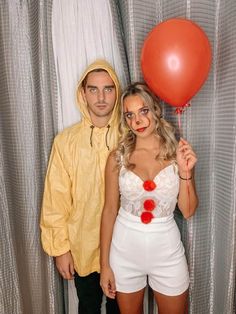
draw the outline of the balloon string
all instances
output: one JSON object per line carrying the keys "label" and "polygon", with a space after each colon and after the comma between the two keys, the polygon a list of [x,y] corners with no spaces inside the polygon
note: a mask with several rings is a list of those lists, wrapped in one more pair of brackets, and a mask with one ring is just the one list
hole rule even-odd
{"label": "balloon string", "polygon": [[182,133],[181,122],[181,112],[179,111],[177,112],[178,118],[178,124],[180,139],[182,137]]}
{"label": "balloon string", "polygon": [[[189,181],[191,180],[187,180],[187,199],[188,205],[189,217],[190,215],[190,185]],[[187,162],[187,166],[186,177],[189,178],[190,176],[190,172],[188,166],[188,160]]]}
{"label": "balloon string", "polygon": [[[177,108],[176,112],[178,117],[178,124],[180,139],[182,136],[182,132],[181,119],[181,115],[183,112],[184,111],[180,109],[179,111]],[[187,182],[186,188],[187,194],[187,208],[188,206],[189,216],[190,214],[190,184],[188,179]],[[187,160],[187,165],[186,178],[189,178],[190,176],[190,172],[188,166],[188,162]]]}
{"label": "balloon string", "polygon": [[[178,118],[178,125],[180,140],[182,136],[182,135],[181,114],[182,116],[183,110],[184,109],[178,109],[180,108],[176,109],[176,113]],[[187,205],[189,213],[190,215],[190,187],[189,180],[187,180],[186,190],[187,192]],[[189,309],[189,299],[186,303],[185,310],[185,314],[188,314],[189,312],[188,307]],[[189,173],[188,162],[187,160],[187,165],[186,178],[189,178]],[[190,246],[189,237],[187,241],[188,248],[190,251]],[[190,264],[189,266],[189,272],[190,270]]]}

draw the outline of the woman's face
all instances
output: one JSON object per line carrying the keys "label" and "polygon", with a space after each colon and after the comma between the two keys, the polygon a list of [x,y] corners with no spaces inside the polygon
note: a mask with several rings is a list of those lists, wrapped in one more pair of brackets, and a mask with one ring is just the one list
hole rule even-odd
{"label": "woman's face", "polygon": [[134,134],[137,136],[145,137],[151,134],[153,134],[156,128],[156,123],[152,113],[148,105],[145,104],[142,98],[138,95],[130,95],[125,98],[123,104],[124,108],[124,116],[127,124]]}

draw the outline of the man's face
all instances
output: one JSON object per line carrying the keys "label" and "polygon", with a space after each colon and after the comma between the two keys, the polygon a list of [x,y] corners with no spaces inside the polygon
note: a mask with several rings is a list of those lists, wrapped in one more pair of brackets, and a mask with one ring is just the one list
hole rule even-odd
{"label": "man's face", "polygon": [[106,71],[100,71],[98,72],[92,72],[88,74],[86,84],[84,88],[83,95],[87,103],[92,122],[96,125],[96,122],[98,122],[98,126],[100,121],[107,122],[111,116],[115,104],[116,98],[116,89],[113,81],[109,75]]}

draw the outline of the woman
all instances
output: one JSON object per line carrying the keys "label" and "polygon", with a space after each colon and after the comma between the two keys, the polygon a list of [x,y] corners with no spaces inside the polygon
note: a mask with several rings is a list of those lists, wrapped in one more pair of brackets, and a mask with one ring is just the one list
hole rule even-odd
{"label": "woman", "polygon": [[184,217],[188,218],[194,214],[198,203],[193,176],[193,170],[197,160],[196,156],[188,142],[182,139],[177,144],[172,126],[161,117],[161,108],[156,98],[145,84],[136,83],[129,86],[124,92],[121,99],[122,111],[122,120],[121,124],[122,136],[118,149],[110,154],[107,162],[105,175],[106,185],[105,203],[102,217],[101,232],[101,285],[105,294],[112,299],[116,297],[122,314],[142,314],[144,292],[147,281],[153,290],[159,314],[184,314],[188,293],[189,277],[185,255],[178,228],[173,217],[173,212],[176,206],[176,201]]}

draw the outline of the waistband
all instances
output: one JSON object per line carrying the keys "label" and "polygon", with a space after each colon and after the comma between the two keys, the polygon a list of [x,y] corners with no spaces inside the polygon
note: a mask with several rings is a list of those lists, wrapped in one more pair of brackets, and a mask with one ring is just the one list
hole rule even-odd
{"label": "waistband", "polygon": [[160,228],[162,228],[162,226],[166,228],[167,225],[170,226],[174,223],[175,225],[174,215],[172,214],[168,216],[165,217],[153,218],[150,223],[146,224],[142,223],[141,218],[132,214],[129,213],[121,207],[118,213],[117,220],[124,225],[125,225],[134,229],[146,231],[154,231]]}

